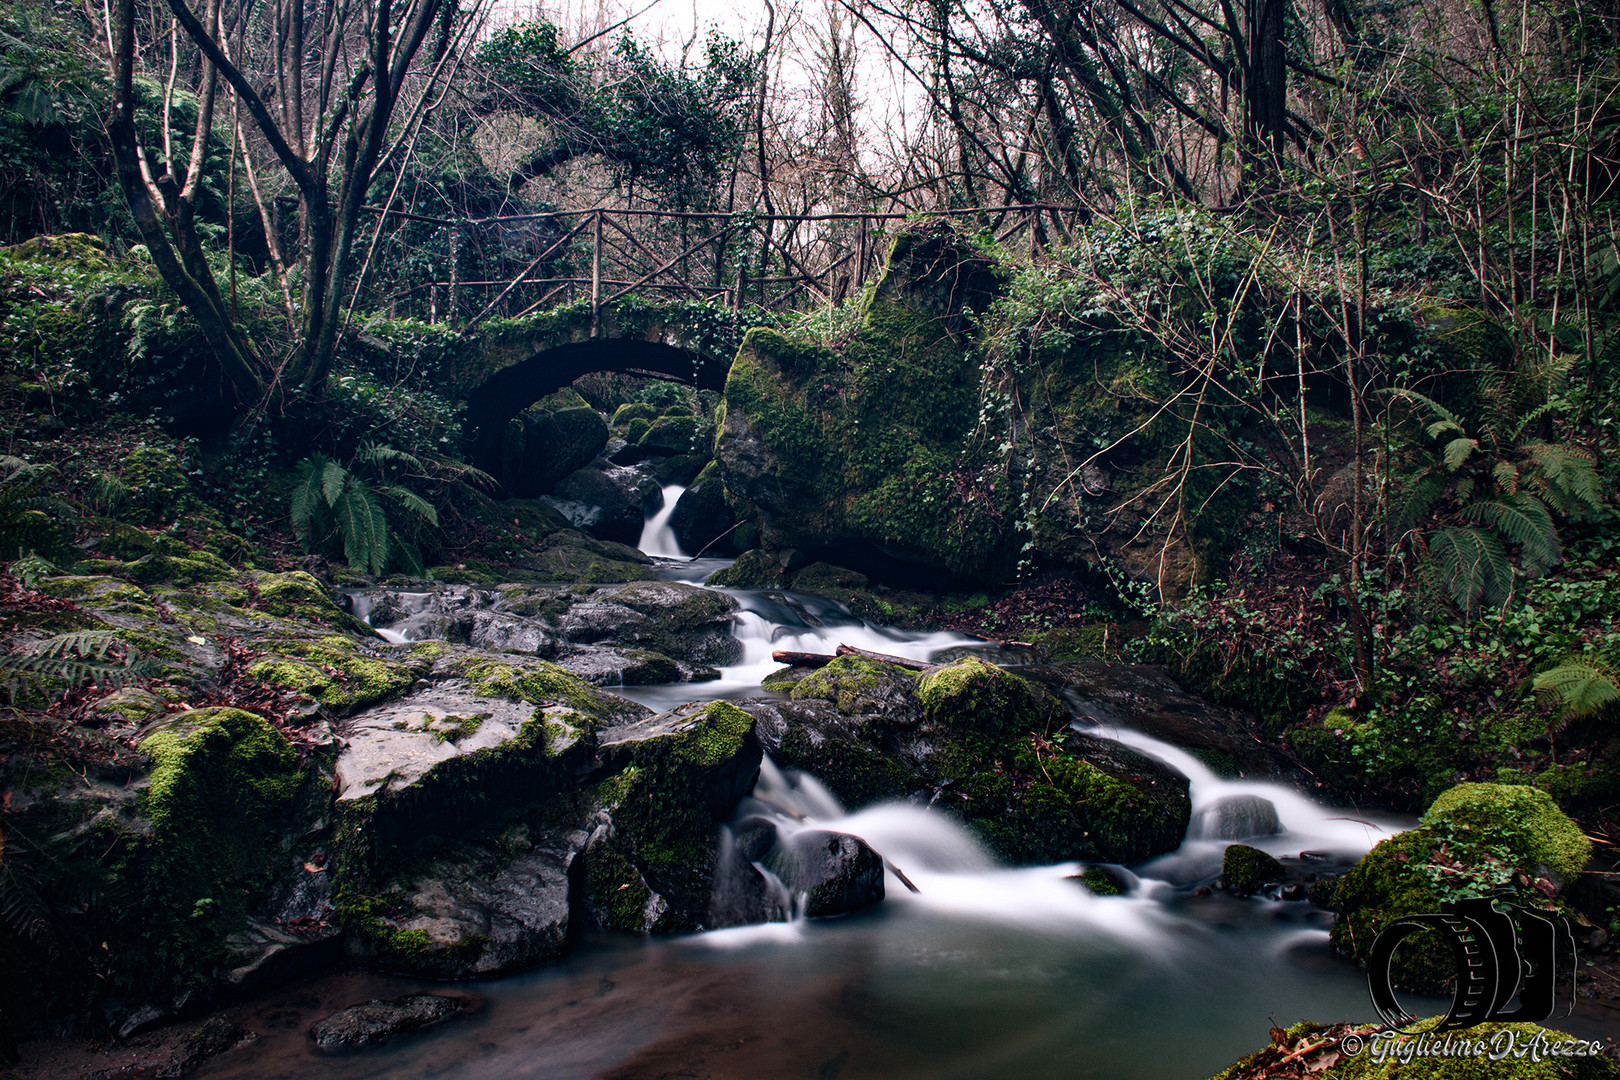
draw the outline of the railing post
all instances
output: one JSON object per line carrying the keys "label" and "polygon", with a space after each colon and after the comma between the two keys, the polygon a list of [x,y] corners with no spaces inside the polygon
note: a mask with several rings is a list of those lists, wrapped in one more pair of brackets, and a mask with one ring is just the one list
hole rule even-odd
{"label": "railing post", "polygon": [[747,252],[745,247],[742,261],[739,261],[736,272],[735,285],[732,294],[731,310],[734,317],[739,312],[745,284],[745,267]]}
{"label": "railing post", "polygon": [[593,339],[599,335],[602,231],[602,210],[598,208],[594,211],[593,232],[591,303],[591,328],[590,335]]}
{"label": "railing post", "polygon": [[447,228],[449,251],[449,267],[450,275],[447,308],[448,319],[451,327],[455,328],[459,323],[458,311],[460,286],[459,271],[459,243],[460,235],[459,222],[453,219]]}

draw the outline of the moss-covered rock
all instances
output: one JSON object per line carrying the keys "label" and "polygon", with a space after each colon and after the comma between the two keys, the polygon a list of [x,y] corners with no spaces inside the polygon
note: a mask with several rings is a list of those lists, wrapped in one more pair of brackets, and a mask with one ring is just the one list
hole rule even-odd
{"label": "moss-covered rock", "polygon": [[[1590,856],[1590,843],[1544,792],[1517,785],[1463,784],[1439,796],[1416,828],[1380,842],[1341,879],[1334,899],[1339,913],[1330,939],[1335,949],[1364,961],[1376,937],[1391,921],[1408,915],[1437,912],[1446,901],[1489,895],[1507,896],[1528,907],[1552,904],[1560,887],[1578,873]],[[1403,946],[1391,971],[1398,984],[1417,991],[1437,992],[1452,972],[1450,951],[1433,935],[1420,935]]]}
{"label": "moss-covered rock", "polygon": [[763,756],[753,717],[730,703],[718,701],[691,705],[604,733],[600,741],[604,761],[618,770],[607,796],[615,832],[613,847],[629,861],[649,889],[660,896],[666,906],[656,928],[669,931],[689,930],[705,923],[714,883],[717,826],[728,819],[737,802],[752,789]]}
{"label": "moss-covered rock", "polygon": [[1259,891],[1263,885],[1283,881],[1286,877],[1286,872],[1281,863],[1267,852],[1242,844],[1232,844],[1225,849],[1222,862],[1222,876],[1228,888],[1238,893],[1246,895]]}
{"label": "moss-covered rock", "polygon": [[703,551],[712,556],[718,547],[718,541],[736,522],[725,497],[724,487],[718,465],[709,461],[699,472],[679,498],[668,522],[683,550],[693,554]]}
{"label": "moss-covered rock", "polygon": [[370,628],[336,605],[327,590],[311,575],[302,570],[276,574],[262,573],[254,575],[251,582],[253,595],[249,603],[256,608],[281,617],[311,623],[330,625],[359,635],[376,637]]}
{"label": "moss-covered rock", "polygon": [[667,414],[654,421],[636,442],[636,447],[644,453],[663,455],[683,455],[691,453],[696,448],[697,420],[689,414],[683,416]]}
{"label": "moss-covered rock", "polygon": [[970,438],[978,422],[980,368],[960,316],[967,305],[986,302],[1000,285],[993,266],[945,230],[922,230],[897,238],[884,276],[868,297],[854,339],[838,354],[762,329],[749,332],[733,365],[725,389],[725,413],[715,452],[728,489],[756,512],[767,546],[817,548],[837,546],[872,551],[968,577],[999,572],[1011,565],[1011,533],[997,524],[1011,516],[1016,496],[991,447]]}
{"label": "moss-covered rock", "polygon": [[605,448],[609,435],[608,424],[574,392],[568,391],[541,400],[510,422],[501,447],[501,463],[496,473],[506,494],[517,497],[528,497],[549,492],[560,480],[590,463]]}
{"label": "moss-covered rock", "polygon": [[614,411],[610,425],[615,428],[622,428],[635,419],[642,419],[650,422],[659,416],[659,410],[654,406],[645,402],[634,402],[621,405]]}
{"label": "moss-covered rock", "polygon": [[914,714],[918,707],[916,673],[893,665],[856,656],[837,657],[825,667],[813,670],[795,682],[790,692],[793,700],[818,699],[828,701],[845,715],[904,717]]}
{"label": "moss-covered rock", "polygon": [[145,874],[140,955],[121,958],[141,970],[150,992],[165,984],[170,991],[208,989],[215,965],[223,958],[223,938],[243,923],[253,904],[260,900],[282,865],[280,838],[293,822],[293,807],[304,777],[299,757],[286,738],[263,718],[237,709],[203,709],[180,714],[146,737],[139,747],[153,761],[148,786],[140,802],[142,814],[150,822],[153,848]]}
{"label": "moss-covered rock", "polygon": [[1556,887],[1574,881],[1591,858],[1592,844],[1576,823],[1563,813],[1546,792],[1522,785],[1479,783],[1460,784],[1438,797],[1425,814],[1421,822],[1432,831],[1466,843],[1470,841],[1501,847],[1512,853],[1515,866],[1534,871],[1537,877],[1550,877]]}
{"label": "moss-covered rock", "polygon": [[[518,556],[516,562],[525,580],[540,582],[579,582],[602,583],[646,580],[652,578],[651,560],[634,548],[622,543],[597,539],[571,527],[548,536],[543,544]],[[492,584],[513,579],[512,571],[492,569],[482,583]],[[441,580],[455,580],[436,570]]]}
{"label": "moss-covered rock", "polygon": [[1006,739],[1025,732],[1045,731],[1068,720],[1051,695],[1037,685],[976,658],[969,657],[925,674],[918,682],[917,693],[927,719],[952,727],[974,731],[995,739]]}
{"label": "moss-covered rock", "polygon": [[154,553],[146,555],[127,565],[123,572],[135,581],[150,585],[156,584],[182,586],[203,582],[224,580],[236,576],[237,571],[217,555],[206,551],[191,551],[182,556]]}
{"label": "moss-covered rock", "polygon": [[787,572],[783,569],[774,553],[756,548],[744,552],[729,566],[716,571],[705,580],[706,585],[723,588],[742,588],[747,589],[781,587],[787,578]]}
{"label": "moss-covered rock", "polygon": [[248,675],[259,682],[300,693],[336,710],[349,711],[390,699],[404,693],[416,677],[410,668],[385,657],[366,653],[351,639],[340,635],[328,635],[314,640],[284,640],[274,642],[272,647],[278,656],[258,661],[249,667]]}

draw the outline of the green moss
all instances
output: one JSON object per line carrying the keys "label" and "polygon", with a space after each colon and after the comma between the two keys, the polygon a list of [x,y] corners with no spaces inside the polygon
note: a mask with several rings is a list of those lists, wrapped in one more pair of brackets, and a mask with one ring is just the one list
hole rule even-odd
{"label": "green moss", "polygon": [[[1590,856],[1590,846],[1576,825],[1557,809],[1545,792],[1517,785],[1463,784],[1439,796],[1416,828],[1382,841],[1341,879],[1336,899],[1340,915],[1330,937],[1335,949],[1363,960],[1378,932],[1395,919],[1408,915],[1440,911],[1441,903],[1467,897],[1502,895],[1528,906],[1546,905],[1547,895],[1533,886],[1536,879],[1551,873],[1550,887],[1572,880]],[[1436,939],[1427,935],[1402,948],[1393,971],[1397,979],[1411,989],[1437,991],[1451,970],[1450,954]]]}
{"label": "green moss", "polygon": [[[679,416],[666,414],[653,422],[636,441],[638,446],[644,450],[672,453],[688,453],[694,448],[697,431],[697,422],[691,415]],[[637,427],[636,423],[632,421],[631,428]]]}
{"label": "green moss", "polygon": [[324,587],[311,575],[301,570],[277,574],[255,574],[252,584],[257,593],[256,605],[259,609],[284,618],[331,625],[363,635],[374,635],[370,628],[336,606]]}
{"label": "green moss", "polygon": [[285,640],[274,643],[273,647],[284,658],[261,660],[248,668],[248,675],[259,682],[295,691],[333,708],[348,710],[357,709],[398,696],[408,690],[416,676],[406,665],[364,655],[352,640],[338,635],[329,635],[313,641]]}
{"label": "green moss", "polygon": [[131,578],[144,584],[160,584],[180,586],[190,585],[198,582],[217,581],[235,576],[236,570],[217,556],[205,551],[191,551],[183,557],[153,553],[128,564],[124,572]]}
{"label": "green moss", "polygon": [[837,657],[825,666],[810,672],[792,686],[791,695],[794,700],[819,699],[830,701],[845,715],[863,715],[880,711],[888,703],[881,691],[890,690],[896,678],[911,682],[916,677],[905,669],[855,656]]}
{"label": "green moss", "polygon": [[775,555],[762,549],[754,549],[742,553],[732,564],[713,573],[705,581],[706,585],[725,588],[765,588],[781,585],[785,575]]}
{"label": "green moss", "polygon": [[1228,887],[1240,893],[1247,894],[1257,892],[1263,885],[1284,880],[1285,872],[1281,864],[1273,857],[1264,851],[1243,844],[1231,844],[1225,850],[1222,863],[1222,875]]}
{"label": "green moss", "polygon": [[1423,824],[1438,832],[1443,829],[1452,833],[1471,832],[1488,842],[1512,851],[1516,865],[1527,868],[1545,868],[1565,882],[1573,881],[1591,858],[1591,843],[1576,824],[1560,810],[1546,792],[1522,785],[1471,783],[1456,786],[1437,798],[1423,817]]}
{"label": "green moss", "polygon": [[[1341,1054],[1330,1068],[1316,1069],[1317,1058],[1307,1057],[1294,1066],[1326,1080],[1615,1080],[1620,1077],[1620,1066],[1607,1056],[1572,1057],[1549,1053],[1545,1047],[1571,1042],[1574,1037],[1536,1024],[1487,1022],[1443,1036],[1427,1036],[1436,1043],[1449,1038],[1454,1046],[1462,1042],[1481,1044],[1497,1051],[1514,1050],[1510,1053],[1471,1055],[1416,1056],[1413,1052],[1420,1044],[1420,1036],[1397,1036],[1398,1042],[1383,1043],[1382,1059],[1371,1051],[1379,1029],[1356,1028],[1366,1048],[1356,1055]],[[1276,1064],[1282,1055],[1275,1047],[1267,1047],[1217,1074],[1210,1080],[1236,1080],[1265,1074],[1266,1066]],[[1329,1029],[1312,1022],[1301,1022],[1287,1029],[1288,1046],[1313,1044]],[[1430,1017],[1414,1026],[1420,1031],[1434,1028],[1440,1017]],[[1322,1048],[1323,1056],[1334,1050],[1331,1042]]]}
{"label": "green moss", "polygon": [[653,405],[643,402],[634,402],[621,405],[616,409],[612,417],[611,425],[616,428],[622,427],[634,420],[641,419],[650,422],[658,417],[658,411]]}
{"label": "green moss", "polygon": [[585,889],[587,904],[599,924],[606,929],[635,933],[646,931],[648,903],[652,894],[631,860],[606,844],[599,844],[586,854]]}
{"label": "green moss", "polygon": [[147,901],[142,910],[142,963],[156,980],[169,982],[175,989],[204,987],[221,955],[223,937],[238,927],[281,867],[278,838],[286,827],[303,778],[297,754],[284,736],[259,716],[235,709],[203,709],[179,715],[142,741],[139,748],[153,760],[149,783],[139,805],[152,824],[152,867],[145,877]]}
{"label": "green moss", "polygon": [[593,686],[562,668],[548,662],[538,661],[522,666],[513,666],[499,661],[479,659],[469,664],[461,674],[472,683],[475,694],[488,697],[504,697],[537,705],[563,705],[579,715],[582,727],[594,728],[609,718],[609,704]]}
{"label": "green moss", "polygon": [[919,682],[917,692],[927,718],[935,722],[976,731],[995,738],[1008,738],[1024,732],[1045,730],[1062,719],[1061,710],[1048,693],[1026,680],[976,658],[970,657],[924,675]]}
{"label": "green moss", "polygon": [[652,420],[640,417],[634,417],[628,423],[625,435],[627,442],[633,445],[640,443],[652,426]]}
{"label": "green moss", "polygon": [[1098,867],[1088,867],[1077,876],[1077,880],[1091,893],[1098,896],[1113,896],[1122,895],[1124,891],[1115,876],[1106,870]]}

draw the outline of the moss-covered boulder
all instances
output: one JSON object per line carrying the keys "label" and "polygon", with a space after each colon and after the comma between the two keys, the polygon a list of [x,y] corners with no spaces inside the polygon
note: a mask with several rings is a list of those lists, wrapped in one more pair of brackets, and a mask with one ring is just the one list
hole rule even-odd
{"label": "moss-covered boulder", "polygon": [[650,422],[660,416],[657,408],[651,404],[644,402],[633,402],[621,405],[615,410],[611,420],[611,426],[616,429],[622,429],[632,421],[638,419],[642,419]]}
{"label": "moss-covered boulder", "polygon": [[[1578,874],[1590,857],[1590,844],[1577,825],[1561,812],[1545,792],[1519,785],[1463,784],[1437,797],[1416,828],[1382,841],[1341,878],[1334,900],[1339,914],[1330,938],[1334,949],[1363,961],[1379,932],[1392,921],[1407,915],[1438,912],[1447,901],[1488,895],[1505,896],[1524,906],[1557,906],[1559,891]],[[1417,991],[1438,992],[1453,970],[1449,949],[1432,934],[1413,938],[1398,951],[1392,973],[1398,985]]]}
{"label": "moss-covered boulder", "polygon": [[681,495],[667,521],[683,550],[694,555],[701,551],[711,555],[717,554],[718,542],[736,522],[725,496],[723,481],[717,463],[707,463]]}
{"label": "moss-covered boulder", "polygon": [[571,525],[599,539],[634,545],[639,539],[647,514],[658,506],[662,488],[654,475],[638,467],[589,465],[569,474],[557,483],[548,499],[569,521]]}
{"label": "moss-covered boulder", "polygon": [[[522,570],[525,580],[540,582],[578,582],[603,583],[644,580],[652,577],[651,560],[629,544],[599,539],[571,527],[548,535],[543,543],[516,554],[515,565]],[[499,572],[490,572],[487,583],[493,584],[508,579]],[[454,580],[441,573],[436,573],[443,580]]]}
{"label": "moss-covered boulder", "polygon": [[609,438],[608,424],[574,392],[568,390],[543,399],[509,422],[502,441],[500,461],[497,477],[506,493],[517,498],[546,494],[563,478],[587,465],[602,452]]}
{"label": "moss-covered boulder", "polygon": [[1025,732],[1044,731],[1067,723],[1067,717],[1053,697],[1035,684],[974,657],[969,657],[925,674],[917,683],[917,696],[928,719],[952,728],[969,730],[997,740],[1009,738]]}
{"label": "moss-covered boulder", "polygon": [[1264,851],[1242,844],[1232,844],[1225,849],[1222,862],[1222,877],[1228,889],[1243,895],[1258,892],[1264,885],[1284,881],[1287,872],[1278,860]]}
{"label": "moss-covered boulder", "polygon": [[370,628],[336,605],[331,595],[319,581],[303,570],[276,574],[260,573],[251,577],[249,606],[274,615],[309,623],[325,624],[364,636],[375,636]]}
{"label": "moss-covered boulder", "polygon": [[1003,858],[1019,864],[1071,861],[1132,862],[1175,849],[1184,837],[1191,812],[1187,781],[1163,764],[1118,743],[1069,731],[1067,716],[1053,696],[1039,686],[975,658],[922,674],[858,657],[844,657],[816,671],[801,670],[772,688],[788,691],[792,700],[743,702],[758,718],[762,741],[777,764],[813,773],[843,802],[854,807],[886,798],[908,797],[958,816]]}
{"label": "moss-covered boulder", "polygon": [[652,422],[636,443],[637,448],[644,454],[666,456],[691,454],[695,448],[698,429],[696,419],[688,413],[687,415],[665,415]]}
{"label": "moss-covered boulder", "polygon": [[225,958],[224,937],[242,925],[282,868],[284,833],[303,829],[293,812],[305,774],[299,756],[285,736],[259,716],[236,709],[215,708],[181,713],[142,740],[139,747],[153,762],[140,813],[150,822],[152,852],[144,873],[139,957],[123,957],[150,995],[164,983],[171,992],[211,989],[214,968]]}
{"label": "moss-covered boulder", "polygon": [[856,656],[837,657],[824,667],[810,671],[794,683],[789,694],[796,701],[815,699],[827,701],[845,715],[882,718],[904,723],[914,721],[919,712],[916,673],[895,665]]}
{"label": "moss-covered boulder", "polygon": [[883,276],[867,299],[855,337],[837,353],[763,329],[749,332],[729,374],[715,456],[728,489],[753,511],[768,547],[837,548],[939,568],[960,576],[994,575],[1010,567],[1015,550],[1010,531],[999,524],[1012,518],[1017,497],[1003,469],[997,469],[994,441],[971,438],[979,422],[980,360],[969,339],[962,312],[988,304],[1001,285],[997,269],[947,229],[921,229],[897,237]]}
{"label": "moss-covered boulder", "polygon": [[752,716],[728,702],[696,703],[602,733],[600,742],[602,759],[614,773],[602,786],[601,797],[612,820],[612,830],[587,850],[587,901],[605,925],[628,930],[684,931],[705,925],[715,881],[717,828],[753,787],[763,755]]}
{"label": "moss-covered boulder", "polygon": [[284,640],[271,642],[273,654],[257,661],[248,668],[248,676],[263,684],[299,693],[339,712],[351,711],[398,696],[410,687],[416,676],[410,668],[377,649],[364,649],[350,638],[340,635],[328,635],[312,640]]}

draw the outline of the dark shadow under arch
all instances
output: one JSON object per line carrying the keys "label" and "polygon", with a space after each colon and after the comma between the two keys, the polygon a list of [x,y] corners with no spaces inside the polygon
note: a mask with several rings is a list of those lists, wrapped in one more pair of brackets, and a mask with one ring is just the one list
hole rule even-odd
{"label": "dark shadow under arch", "polygon": [[691,350],[656,342],[605,338],[566,344],[547,349],[527,360],[498,371],[468,395],[465,434],[471,448],[474,463],[487,470],[499,455],[502,435],[508,422],[538,400],[566,386],[587,373],[608,371],[632,374],[651,374],[700,389],[723,390],[730,365]]}

